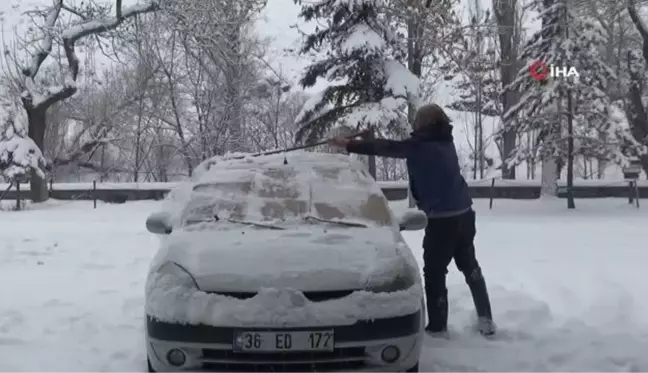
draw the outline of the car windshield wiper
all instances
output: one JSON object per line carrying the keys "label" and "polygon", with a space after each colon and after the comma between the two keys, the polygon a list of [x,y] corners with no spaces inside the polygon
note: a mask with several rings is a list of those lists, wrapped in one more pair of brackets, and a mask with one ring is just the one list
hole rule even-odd
{"label": "car windshield wiper", "polygon": [[[285,230],[286,228],[270,224],[265,223],[227,218],[228,219],[224,219],[224,220],[236,224],[241,224],[245,225],[258,227],[262,228],[278,230]],[[200,219],[188,220],[185,224],[190,225],[201,223],[212,223],[217,222],[223,220],[215,215],[210,219],[206,218]]]}
{"label": "car windshield wiper", "polygon": [[257,222],[241,220],[239,220],[228,218],[227,221],[232,223],[252,226],[269,229],[278,230],[285,230],[286,228],[270,224],[268,224]]}
{"label": "car windshield wiper", "polygon": [[311,215],[304,216],[305,221],[306,220],[316,221],[320,222],[340,225],[350,227],[354,227],[367,228],[368,226],[364,224],[360,223],[352,222],[341,220],[332,220],[319,218]]}

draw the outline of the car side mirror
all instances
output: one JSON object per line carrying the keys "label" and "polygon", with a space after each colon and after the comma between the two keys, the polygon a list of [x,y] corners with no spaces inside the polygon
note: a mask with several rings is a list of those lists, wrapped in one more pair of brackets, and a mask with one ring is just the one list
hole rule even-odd
{"label": "car side mirror", "polygon": [[425,229],[427,225],[428,221],[427,215],[420,211],[408,211],[401,216],[399,220],[399,225],[400,231],[415,231]]}
{"label": "car side mirror", "polygon": [[152,214],[147,218],[146,223],[146,227],[149,232],[156,234],[170,234],[172,231],[172,226],[170,216],[167,212],[157,212]]}

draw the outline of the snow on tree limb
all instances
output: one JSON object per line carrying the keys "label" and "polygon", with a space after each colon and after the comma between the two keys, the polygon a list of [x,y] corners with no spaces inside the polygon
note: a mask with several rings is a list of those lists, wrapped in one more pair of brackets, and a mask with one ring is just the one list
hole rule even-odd
{"label": "snow on tree limb", "polygon": [[52,49],[53,43],[53,36],[52,31],[59,16],[63,5],[63,0],[57,0],[46,16],[45,27],[47,31],[41,42],[39,50],[32,58],[31,65],[30,67],[23,70],[23,74],[28,78],[33,80],[37,74],[42,64],[49,55]]}
{"label": "snow on tree limb", "polygon": [[[63,31],[62,34],[63,39],[70,43],[74,43],[80,39],[87,36],[98,33],[115,29],[117,27],[125,20],[140,14],[152,12],[159,9],[159,1],[150,0],[145,2],[132,6],[121,9],[117,9],[115,16],[108,17],[98,20],[91,20],[69,28]],[[121,8],[121,1],[117,0],[117,6]]]}
{"label": "snow on tree limb", "polygon": [[114,16],[109,16],[99,19],[89,20],[68,28],[62,32],[63,45],[68,65],[68,72],[63,86],[45,88],[39,91],[35,79],[40,68],[52,51],[54,37],[53,29],[64,7],[63,0],[56,0],[47,13],[44,26],[45,34],[40,44],[39,51],[32,57],[31,66],[22,70],[25,77],[25,91],[22,95],[23,104],[26,108],[35,109],[45,109],[55,103],[67,99],[77,92],[76,81],[79,71],[79,60],[76,54],[75,43],[80,39],[95,34],[115,29],[126,20],[137,15],[155,11],[160,8],[158,0],[151,0],[132,6],[123,8],[121,0],[116,0],[116,11]]}
{"label": "snow on tree limb", "polygon": [[302,4],[300,17],[307,21],[314,19],[328,23],[327,28],[317,29],[306,37],[300,53],[309,53],[325,46],[331,49],[330,53],[307,68],[300,81],[302,87],[313,87],[319,78],[327,80],[330,85],[321,93],[307,103],[296,120],[300,128],[296,135],[297,140],[309,142],[321,137],[332,128],[339,126],[354,128],[369,127],[401,133],[409,128],[404,113],[409,105],[416,106],[419,102],[419,79],[404,66],[399,41],[392,40],[393,30],[380,16],[379,9],[385,2],[380,0],[325,0],[314,3]]}

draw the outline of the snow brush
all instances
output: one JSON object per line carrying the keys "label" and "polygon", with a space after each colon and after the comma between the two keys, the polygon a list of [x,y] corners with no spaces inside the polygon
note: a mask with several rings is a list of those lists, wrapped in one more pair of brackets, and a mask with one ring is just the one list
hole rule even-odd
{"label": "snow brush", "polygon": [[[326,144],[334,138],[329,138],[315,143],[304,145],[286,148],[278,150],[263,152],[250,155],[245,155],[228,158],[226,160],[239,160],[244,159],[248,157],[254,157],[284,153],[299,150],[307,149]],[[368,129],[343,137],[347,139],[352,139],[358,137],[367,138],[369,134],[372,130]],[[207,169],[211,169],[209,168],[218,162],[212,160],[207,162]],[[288,164],[287,158],[284,156],[284,165]]]}
{"label": "snow brush", "polygon": [[[282,149],[258,153],[250,155],[240,156],[229,158],[227,159],[243,159],[247,157],[255,157],[262,156],[271,155],[312,148],[326,144],[334,138],[329,138],[315,143],[286,148]],[[343,137],[347,139],[352,139],[358,137],[366,138],[370,130],[365,130]]]}

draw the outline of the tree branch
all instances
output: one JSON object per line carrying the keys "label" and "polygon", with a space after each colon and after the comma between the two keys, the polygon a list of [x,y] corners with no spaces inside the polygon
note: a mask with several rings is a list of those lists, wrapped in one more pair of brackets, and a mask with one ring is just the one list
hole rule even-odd
{"label": "tree branch", "polygon": [[639,15],[636,6],[636,0],[628,0],[627,10],[630,17],[632,21],[640,35],[643,41],[643,46],[642,50],[644,59],[648,65],[648,28]]}
{"label": "tree branch", "polygon": [[23,70],[23,73],[27,78],[34,79],[44,61],[49,55],[52,49],[53,43],[53,37],[52,30],[57,21],[63,6],[63,0],[57,0],[54,5],[47,14],[44,27],[45,31],[45,35],[40,44],[39,50],[32,58],[31,65]]}
{"label": "tree branch", "polygon": [[96,149],[101,146],[106,144],[108,142],[105,140],[95,140],[84,143],[78,150],[71,153],[64,157],[60,158],[56,158],[51,162],[51,166],[62,166],[77,162],[80,158]]}
{"label": "tree branch", "polygon": [[116,15],[106,17],[102,19],[86,21],[62,31],[63,46],[68,64],[68,74],[62,87],[48,89],[43,95],[36,91],[34,79],[41,65],[51,53],[53,41],[52,30],[63,8],[63,0],[56,0],[55,4],[47,14],[45,27],[46,34],[41,44],[40,50],[33,58],[31,66],[23,71],[27,79],[26,85],[28,89],[23,96],[23,102],[26,107],[34,109],[46,109],[52,105],[68,98],[75,94],[77,90],[76,83],[80,67],[80,63],[75,48],[75,43],[82,38],[92,35],[115,29],[126,20],[137,15],[152,12],[159,9],[159,0],[150,0],[140,4],[126,8],[122,8],[122,0],[116,0]]}

